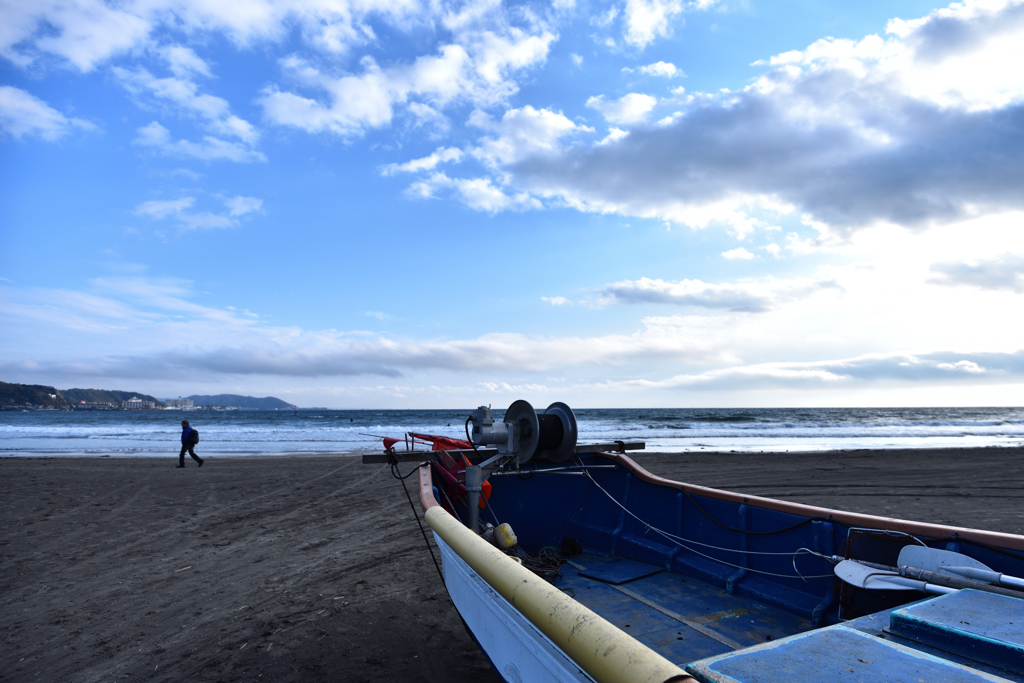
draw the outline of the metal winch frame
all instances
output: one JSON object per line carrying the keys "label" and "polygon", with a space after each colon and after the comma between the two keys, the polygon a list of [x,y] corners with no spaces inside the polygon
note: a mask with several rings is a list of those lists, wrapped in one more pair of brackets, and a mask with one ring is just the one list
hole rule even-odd
{"label": "metal winch frame", "polygon": [[540,415],[527,401],[517,400],[509,406],[502,421],[495,422],[491,408],[487,406],[479,406],[467,420],[467,430],[473,446],[494,446],[499,453],[477,465],[471,465],[465,468],[465,484],[469,517],[467,525],[473,532],[479,533],[479,506],[483,483],[501,467],[514,464],[516,469],[536,456],[543,456],[554,462],[561,462],[573,456],[578,438],[578,429],[575,416],[567,404],[557,402],[552,404]]}

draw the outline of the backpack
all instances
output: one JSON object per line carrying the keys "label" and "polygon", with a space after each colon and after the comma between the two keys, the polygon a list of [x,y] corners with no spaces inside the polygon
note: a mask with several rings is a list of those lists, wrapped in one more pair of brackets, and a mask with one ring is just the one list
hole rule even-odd
{"label": "backpack", "polygon": [[189,442],[193,445],[199,444],[199,434],[197,430],[190,428]]}

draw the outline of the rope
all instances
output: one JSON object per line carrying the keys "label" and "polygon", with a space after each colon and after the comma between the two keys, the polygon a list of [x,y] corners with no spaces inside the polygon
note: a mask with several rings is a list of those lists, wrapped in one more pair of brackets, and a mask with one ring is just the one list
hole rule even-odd
{"label": "rope", "polygon": [[500,523],[495,513],[492,508],[490,503],[487,497],[483,496],[483,494],[481,491],[480,499],[484,501],[485,506],[490,513],[495,523],[496,528]]}
{"label": "rope", "polygon": [[542,578],[551,581],[563,575],[560,568],[565,561],[554,547],[545,547],[540,550],[537,557],[532,557],[518,545],[517,545],[506,554],[513,554],[522,560],[523,566]]}
{"label": "rope", "polygon": [[[690,543],[728,552],[738,552],[748,554],[793,556],[795,570],[795,556],[800,552],[771,553],[724,548],[689,540],[664,531],[646,522],[627,508],[596,482],[589,471],[583,470],[590,481],[621,509],[639,522],[645,526],[645,532],[652,531],[673,542],[673,544],[702,557],[731,567],[765,575],[786,578],[800,578],[804,580],[811,578],[829,578],[834,574],[804,576],[797,570],[795,575],[769,572],[734,564],[700,552],[686,545]],[[793,528],[811,520],[807,520],[782,530]],[[735,531],[744,531],[739,529]]]}
{"label": "rope", "polygon": [[464,426],[467,439],[473,449],[474,453],[478,455],[478,450],[470,435],[468,427],[469,422],[473,419],[471,414],[466,420]]}
{"label": "rope", "polygon": [[444,586],[444,577],[440,566],[437,561],[427,535],[405,483],[405,479],[411,476],[420,468],[425,466],[429,466],[430,461],[426,461],[415,467],[409,474],[402,476],[398,467],[398,460],[392,447],[387,453],[392,476],[400,481],[404,490],[415,518],[442,583]]}

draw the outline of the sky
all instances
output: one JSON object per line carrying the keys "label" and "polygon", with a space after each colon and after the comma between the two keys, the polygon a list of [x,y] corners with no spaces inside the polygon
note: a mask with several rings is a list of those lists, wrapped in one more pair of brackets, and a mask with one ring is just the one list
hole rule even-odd
{"label": "sky", "polygon": [[446,0],[7,0],[0,2],[0,379],[10,382],[137,391],[163,398],[194,394],[272,395],[302,406],[345,408],[461,408],[526,399],[540,407],[559,400],[574,407],[921,406],[1024,405],[1024,1],[986,0],[955,3],[798,0],[452,1]]}

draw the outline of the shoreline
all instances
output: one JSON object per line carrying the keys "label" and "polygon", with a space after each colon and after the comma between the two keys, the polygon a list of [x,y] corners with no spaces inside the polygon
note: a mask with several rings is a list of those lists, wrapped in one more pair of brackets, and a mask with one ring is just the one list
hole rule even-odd
{"label": "shoreline", "polygon": [[[0,547],[6,571],[0,574],[0,606],[5,632],[0,662],[6,680],[254,681],[346,680],[497,681],[484,655],[469,638],[436,572],[403,491],[385,465],[364,465],[353,455],[275,455],[214,457],[200,470],[187,458],[185,470],[177,470],[176,453],[164,456],[0,457]],[[1024,526],[1024,447],[896,451],[849,450],[823,460],[819,451],[799,454],[629,452],[628,456],[656,475],[695,484],[868,513],[1020,534]]]}
{"label": "shoreline", "polygon": [[[649,455],[682,457],[687,456],[772,456],[796,457],[825,455],[843,457],[860,453],[873,453],[895,455],[917,455],[934,452],[953,452],[996,451],[1024,452],[1024,444],[990,444],[978,446],[941,446],[933,445],[886,447],[832,448],[825,447],[811,450],[730,450],[718,449],[676,450],[654,449],[649,450],[627,451],[627,455]],[[46,451],[18,452],[14,449],[6,450],[0,449],[0,458],[25,459],[37,458],[44,459],[63,458],[140,458],[145,459],[177,457],[177,452],[170,451],[96,452],[79,450],[73,451]],[[377,453],[380,449],[365,448],[349,450],[299,451],[276,451],[272,452],[255,450],[237,451],[202,450],[201,457],[227,458],[299,457],[359,457],[366,453]],[[420,448],[416,451],[425,451],[429,448]]]}
{"label": "shoreline", "polygon": [[[135,458],[149,460],[156,458],[177,458],[177,452],[166,451],[162,452],[106,453],[78,452],[65,452],[43,451],[24,454],[13,454],[0,451],[0,458],[21,459],[95,458]],[[206,451],[200,452],[197,448],[197,454],[204,458],[210,457],[219,459],[224,458],[234,459],[238,458],[291,457],[353,457],[360,456],[367,451],[360,450],[356,451],[290,452],[271,452],[249,451],[234,452],[214,451]]]}

